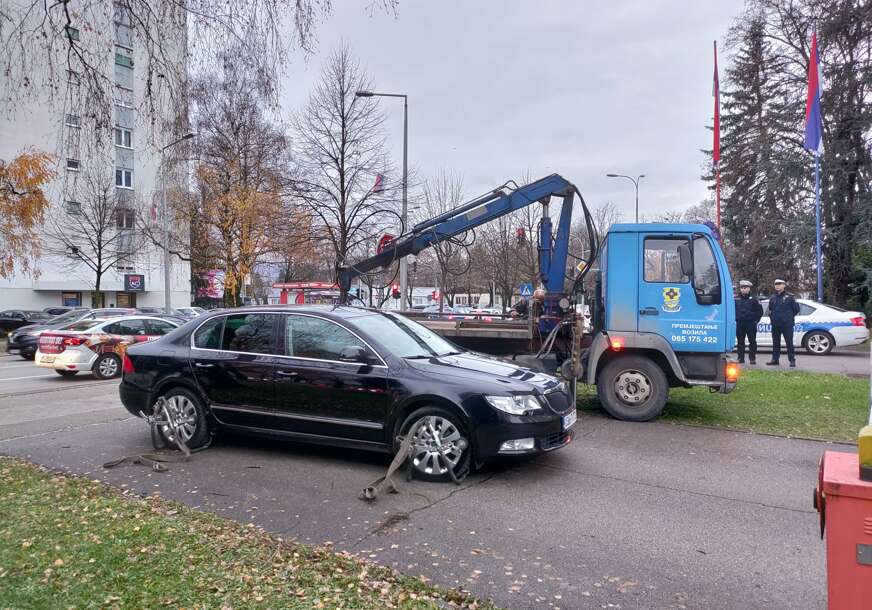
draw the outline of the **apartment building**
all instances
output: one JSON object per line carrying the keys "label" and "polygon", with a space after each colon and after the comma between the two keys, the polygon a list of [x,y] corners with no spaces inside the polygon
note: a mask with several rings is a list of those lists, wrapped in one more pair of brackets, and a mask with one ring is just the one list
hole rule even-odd
{"label": "apartment building", "polygon": [[[42,252],[37,273],[0,280],[0,309],[17,308],[38,309],[56,305],[126,307],[165,304],[162,252],[148,236],[160,236],[162,188],[184,190],[188,169],[172,150],[162,155],[162,148],[180,135],[176,126],[186,124],[184,103],[172,103],[167,96],[155,98],[155,74],[145,69],[154,50],[145,49],[132,18],[121,3],[81,3],[73,0],[68,7],[73,22],[58,34],[87,50],[86,58],[105,68],[99,78],[106,92],[106,108],[92,108],[93,98],[83,94],[88,69],[63,55],[70,45],[49,43],[44,53],[32,53],[33,65],[25,67],[39,77],[27,80],[35,88],[24,102],[9,93],[10,88],[21,86],[21,78],[0,75],[0,158],[8,161],[27,149],[54,154],[56,178],[44,189],[51,204],[41,236]],[[162,61],[177,73],[168,75],[182,83],[186,77],[187,35],[183,19],[154,25],[165,44],[161,50]],[[174,257],[170,265],[171,301],[174,306],[190,305],[190,265]]]}

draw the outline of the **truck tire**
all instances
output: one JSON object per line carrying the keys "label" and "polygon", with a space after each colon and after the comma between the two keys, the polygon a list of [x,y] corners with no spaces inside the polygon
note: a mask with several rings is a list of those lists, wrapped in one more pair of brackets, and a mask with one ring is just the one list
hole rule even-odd
{"label": "truck tire", "polygon": [[611,360],[597,374],[597,393],[603,408],[613,417],[620,420],[641,422],[651,420],[659,416],[665,406],[668,395],[668,382],[665,374],[657,364],[648,358],[634,355],[626,355]]}

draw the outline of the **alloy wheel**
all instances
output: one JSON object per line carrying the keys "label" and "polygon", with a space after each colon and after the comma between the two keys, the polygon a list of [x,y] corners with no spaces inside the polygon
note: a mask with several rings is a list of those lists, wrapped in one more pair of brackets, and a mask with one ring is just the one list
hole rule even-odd
{"label": "alloy wheel", "polygon": [[428,475],[442,475],[448,473],[449,468],[454,469],[460,461],[464,451],[468,446],[468,442],[463,436],[460,431],[449,419],[436,415],[428,415],[416,422],[411,428],[414,432],[411,455],[412,463],[417,470]]}
{"label": "alloy wheel", "polygon": [[100,375],[105,378],[113,378],[119,373],[119,365],[117,359],[112,357],[101,358],[98,368]]}
{"label": "alloy wheel", "polygon": [[183,395],[174,395],[166,399],[165,415],[167,419],[172,424],[162,426],[162,431],[165,438],[174,442],[174,434],[177,429],[182,441],[186,443],[190,440],[196,431],[198,423],[198,412],[193,402]]}
{"label": "alloy wheel", "polygon": [[807,340],[807,345],[810,351],[817,354],[822,354],[828,352],[831,346],[829,338],[825,335],[818,333],[813,333]]}

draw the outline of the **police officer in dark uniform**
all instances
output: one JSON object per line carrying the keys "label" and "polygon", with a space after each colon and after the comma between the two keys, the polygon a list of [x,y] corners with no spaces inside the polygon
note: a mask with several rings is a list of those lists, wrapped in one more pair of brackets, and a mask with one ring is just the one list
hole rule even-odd
{"label": "police officer in dark uniform", "polygon": [[782,336],[786,344],[790,368],[796,367],[793,335],[795,316],[799,314],[800,308],[793,295],[786,292],[786,281],[777,278],[774,283],[775,293],[769,298],[769,314],[772,330],[773,351],[771,360],[765,364],[772,366],[779,364],[781,343]]}
{"label": "police officer in dark uniform", "polygon": [[756,339],[757,325],[763,314],[762,305],[750,295],[752,284],[749,280],[741,280],[739,284],[739,295],[735,298],[736,328],[738,363],[744,363],[745,345],[745,338],[747,337],[749,349],[749,364],[756,364],[756,358],[757,344]]}

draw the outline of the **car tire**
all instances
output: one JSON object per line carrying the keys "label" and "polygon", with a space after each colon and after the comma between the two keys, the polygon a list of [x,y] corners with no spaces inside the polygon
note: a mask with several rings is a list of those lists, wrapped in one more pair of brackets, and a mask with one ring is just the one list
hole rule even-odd
{"label": "car tire", "polygon": [[835,339],[831,334],[825,331],[813,331],[806,334],[803,338],[802,344],[807,353],[814,355],[824,355],[830,353],[835,346]]}
{"label": "car tire", "polygon": [[32,361],[35,359],[35,350],[21,350],[19,353],[20,357],[25,360]]}
{"label": "car tire", "polygon": [[[449,439],[456,449],[443,457],[437,451],[413,450],[413,454],[409,456],[413,476],[421,480],[433,482],[441,482],[453,480],[447,468],[452,467],[455,477],[461,479],[469,473],[471,464],[472,442],[466,427],[456,415],[444,408],[432,406],[420,408],[408,415],[398,429],[400,435],[406,435],[423,421],[425,426],[433,425],[437,433],[447,430]],[[416,436],[423,443],[432,442],[433,436],[429,430],[422,427]],[[399,450],[399,444],[394,437],[394,454]],[[456,450],[458,444],[463,445],[458,454]]]}
{"label": "car tire", "polygon": [[[197,449],[205,445],[210,439],[209,423],[202,400],[193,392],[185,388],[177,387],[171,389],[162,395],[167,401],[175,405],[181,412],[182,416],[188,418],[190,425],[185,427],[182,438],[189,449]],[[166,425],[157,429],[164,443],[172,447],[176,446],[172,431]]]}
{"label": "car tire", "polygon": [[103,380],[110,379],[120,376],[122,365],[121,359],[116,354],[103,354],[97,358],[92,368],[92,372],[95,378]]}
{"label": "car tire", "polygon": [[71,370],[63,370],[55,369],[55,372],[59,375],[63,377],[71,377],[75,376],[78,372],[79,371]]}
{"label": "car tire", "polygon": [[613,359],[600,370],[597,376],[597,393],[603,408],[613,417],[620,420],[642,422],[651,420],[659,416],[665,406],[668,396],[668,383],[665,373],[657,364],[648,358],[640,356],[628,355]]}

